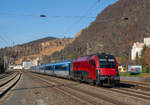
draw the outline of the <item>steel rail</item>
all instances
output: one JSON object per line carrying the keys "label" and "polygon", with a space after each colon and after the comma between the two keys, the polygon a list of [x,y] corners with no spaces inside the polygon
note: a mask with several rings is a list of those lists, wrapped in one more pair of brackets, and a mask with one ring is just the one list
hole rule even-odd
{"label": "steel rail", "polygon": [[[22,75],[22,73],[17,73],[14,77],[9,80],[2,85],[0,87],[0,91],[1,89],[0,94],[0,99],[12,88],[17,84],[20,79]],[[6,85],[7,85],[7,86],[6,87]]]}
{"label": "steel rail", "polygon": [[1,87],[13,80],[18,74],[17,72],[15,75],[14,75],[10,78],[2,83],[0,83],[0,87]]}
{"label": "steel rail", "polygon": [[2,79],[8,77],[8,76],[13,74],[15,72],[10,72],[12,73],[6,74],[7,73],[0,75],[0,79]]}
{"label": "steel rail", "polygon": [[[103,95],[102,94],[98,94],[94,93],[81,89],[67,85],[61,83],[63,82],[54,81],[56,80],[51,80],[43,76],[41,76],[37,74],[34,74],[37,76],[35,77],[42,78],[43,81],[47,82],[51,82],[55,84],[57,83],[60,87],[59,89],[64,89],[65,88],[67,90],[71,89],[71,90],[75,91],[88,95],[92,96],[93,98],[97,98],[106,102],[117,105],[123,105],[121,104],[128,105],[127,103],[121,102],[117,100],[111,98]],[[47,79],[49,80],[46,80]]]}
{"label": "steel rail", "polygon": [[150,95],[144,93],[136,92],[131,90],[119,89],[110,89],[109,91],[120,93],[131,96],[143,99],[148,100],[150,100]]}
{"label": "steel rail", "polygon": [[36,76],[32,74],[32,76],[36,78],[41,81],[43,82],[41,83],[46,83],[46,85],[64,94],[70,97],[71,97],[76,100],[82,103],[82,104],[89,105],[103,105],[101,104],[90,100],[84,99],[83,98],[85,97],[81,97],[77,95],[73,94],[71,94],[73,93],[69,91],[58,87],[59,86],[60,86],[60,84],[58,85],[53,85],[56,83],[49,81],[48,81],[39,76],[36,75]]}
{"label": "steel rail", "polygon": [[125,80],[121,80],[122,83],[130,83],[134,84],[145,85],[150,86],[150,83],[148,82],[137,81]]}

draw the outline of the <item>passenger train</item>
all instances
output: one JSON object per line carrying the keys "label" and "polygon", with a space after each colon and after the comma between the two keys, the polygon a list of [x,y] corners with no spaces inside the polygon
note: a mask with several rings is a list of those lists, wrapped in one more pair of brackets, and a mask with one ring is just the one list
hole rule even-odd
{"label": "passenger train", "polygon": [[108,85],[112,86],[117,85],[120,83],[120,78],[118,69],[118,65],[116,60],[114,56],[109,54],[101,53],[97,54],[95,54],[82,57],[80,57],[76,59],[70,60],[66,60],[57,62],[44,65],[31,67],[31,71],[40,73],[44,73],[46,74],[69,79],[81,81],[87,82],[94,85],[94,84],[103,86],[104,85]]}

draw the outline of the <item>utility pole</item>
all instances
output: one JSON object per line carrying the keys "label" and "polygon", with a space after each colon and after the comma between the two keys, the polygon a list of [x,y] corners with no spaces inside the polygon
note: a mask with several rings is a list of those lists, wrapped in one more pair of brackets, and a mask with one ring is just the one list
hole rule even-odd
{"label": "utility pole", "polygon": [[64,58],[64,52],[62,50],[61,55],[61,59],[64,61],[65,56]]}
{"label": "utility pole", "polygon": [[8,64],[7,66],[8,61],[7,56],[4,55],[4,72],[6,71]]}
{"label": "utility pole", "polygon": [[5,54],[3,59],[4,67],[4,72],[5,70],[5,65],[6,67],[5,62]]}

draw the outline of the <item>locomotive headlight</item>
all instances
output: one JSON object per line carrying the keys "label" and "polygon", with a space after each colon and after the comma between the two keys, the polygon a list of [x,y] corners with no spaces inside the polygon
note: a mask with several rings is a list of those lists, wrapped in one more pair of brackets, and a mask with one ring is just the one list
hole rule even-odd
{"label": "locomotive headlight", "polygon": [[100,76],[100,69],[96,69],[98,75],[99,74]]}
{"label": "locomotive headlight", "polygon": [[113,79],[117,80],[120,80],[120,77],[118,76]]}

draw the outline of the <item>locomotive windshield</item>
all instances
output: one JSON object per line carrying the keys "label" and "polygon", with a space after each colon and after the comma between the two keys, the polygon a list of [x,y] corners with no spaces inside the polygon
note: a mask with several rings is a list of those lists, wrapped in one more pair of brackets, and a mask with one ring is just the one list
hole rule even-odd
{"label": "locomotive windshield", "polygon": [[100,68],[115,68],[116,64],[115,66],[115,60],[113,59],[99,59],[100,64]]}

